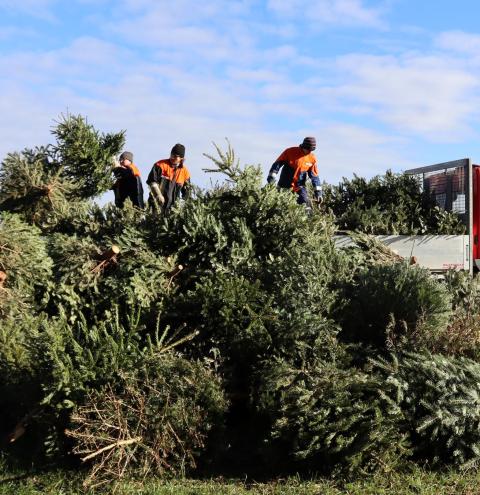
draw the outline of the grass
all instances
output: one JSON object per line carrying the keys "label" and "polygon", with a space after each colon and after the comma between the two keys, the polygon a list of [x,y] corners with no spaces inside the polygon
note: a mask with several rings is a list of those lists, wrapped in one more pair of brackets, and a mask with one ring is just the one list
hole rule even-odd
{"label": "grass", "polygon": [[273,481],[269,483],[257,483],[239,480],[216,479],[212,480],[161,480],[151,479],[143,482],[125,481],[114,487],[110,486],[94,491],[85,492],[82,487],[83,476],[77,473],[60,471],[38,474],[19,474],[3,473],[0,477],[0,495],[84,495],[88,493],[108,494],[114,492],[118,495],[326,495],[381,495],[386,494],[405,495],[409,494],[436,495],[480,495],[480,473],[472,472],[464,473],[456,471],[433,472],[414,466],[404,473],[377,474],[365,479],[352,482],[322,479],[307,481],[295,478]]}

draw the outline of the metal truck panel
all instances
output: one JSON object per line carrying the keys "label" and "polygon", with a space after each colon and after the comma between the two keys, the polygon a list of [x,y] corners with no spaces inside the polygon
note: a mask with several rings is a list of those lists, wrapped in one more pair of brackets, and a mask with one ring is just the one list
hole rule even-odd
{"label": "metal truck panel", "polygon": [[[469,235],[421,235],[417,236],[397,235],[378,235],[374,237],[379,240],[387,246],[393,251],[407,260],[414,256],[417,264],[434,272],[443,272],[449,269],[464,270],[470,271],[471,267],[471,263]],[[334,237],[335,245],[339,248],[343,248],[349,246],[354,245],[354,241],[347,235],[338,235]]]}
{"label": "metal truck panel", "polygon": [[474,249],[478,242],[478,216],[474,215],[475,204],[478,200],[478,188],[474,188],[474,180],[478,177],[473,172],[474,165],[469,157],[458,160],[451,161],[405,171],[405,173],[416,176],[420,186],[423,190],[432,195],[440,208],[456,213],[465,225],[468,236],[468,244],[471,250],[468,254],[469,264],[468,271],[473,275],[474,258],[478,258],[478,248]]}

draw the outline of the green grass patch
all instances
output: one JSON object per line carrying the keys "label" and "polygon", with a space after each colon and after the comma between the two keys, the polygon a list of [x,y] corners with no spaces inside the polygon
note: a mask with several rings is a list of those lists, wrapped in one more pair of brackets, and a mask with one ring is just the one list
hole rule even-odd
{"label": "green grass patch", "polygon": [[209,480],[163,480],[149,479],[145,481],[123,481],[115,486],[104,486],[95,490],[85,491],[82,487],[83,475],[77,473],[59,471],[39,474],[17,473],[3,473],[0,478],[0,495],[83,495],[87,493],[104,494],[114,493],[118,495],[328,495],[381,495],[386,494],[405,495],[409,494],[436,495],[473,495],[480,494],[480,473],[455,471],[433,472],[415,466],[404,473],[394,472],[387,474],[376,474],[365,479],[349,482],[343,480],[321,479],[308,481],[297,478],[282,479],[265,483],[257,483],[246,480],[215,479]]}

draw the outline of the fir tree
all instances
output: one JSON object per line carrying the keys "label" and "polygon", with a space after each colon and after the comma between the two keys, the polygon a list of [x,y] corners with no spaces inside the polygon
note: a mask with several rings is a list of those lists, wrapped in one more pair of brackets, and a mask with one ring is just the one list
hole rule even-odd
{"label": "fir tree", "polygon": [[401,234],[405,235],[430,234],[461,234],[465,233],[465,227],[457,214],[443,210],[436,204],[435,199],[421,190],[417,180],[414,176],[403,174],[395,174],[388,170],[386,174],[377,176],[369,180],[356,176],[350,180],[345,178],[337,186],[329,185],[325,187],[324,207],[331,210],[336,218],[337,225],[340,230],[356,230],[371,234]]}
{"label": "fir tree", "polygon": [[58,139],[55,144],[8,154],[2,163],[0,171],[0,211],[11,211],[20,213],[29,223],[33,223],[45,229],[54,226],[65,216],[73,216],[80,209],[84,209],[83,202],[88,199],[93,198],[109,189],[111,182],[110,174],[113,163],[113,158],[120,150],[124,142],[124,133],[110,134],[101,134],[82,117],[69,115],[62,117],[51,133]]}
{"label": "fir tree", "polygon": [[410,452],[408,434],[401,431],[404,415],[399,405],[381,392],[385,385],[380,376],[363,372],[352,367],[347,368],[316,360],[301,368],[296,368],[281,361],[269,363],[261,372],[261,379],[259,407],[274,420],[270,436],[267,440],[270,447],[266,454],[280,461],[288,470],[305,469],[326,474],[336,471],[346,475],[358,474],[380,469],[391,470],[403,462]]}
{"label": "fir tree", "polygon": [[52,132],[56,139],[56,143],[53,148],[56,166],[60,168],[62,177],[75,185],[75,196],[84,199],[93,198],[108,190],[111,186],[110,174],[113,163],[113,157],[120,152],[124,144],[125,138],[125,132],[103,134],[96,130],[84,117],[67,114],[61,118]]}
{"label": "fir tree", "polygon": [[7,312],[23,314],[34,311],[41,307],[41,298],[52,277],[53,262],[48,254],[47,243],[37,228],[24,222],[18,214],[0,213],[0,271],[4,273],[4,279],[0,285],[0,317]]}
{"label": "fir tree", "polygon": [[425,353],[405,353],[398,356],[393,355],[391,360],[381,359],[372,361],[374,366],[384,375],[386,387],[383,392],[401,408],[405,419],[402,428],[412,437],[412,444],[417,455],[434,463],[451,463],[464,468],[478,467],[480,459],[480,364],[465,358],[453,358]]}
{"label": "fir tree", "polygon": [[390,346],[408,344],[416,348],[420,342],[428,343],[424,336],[428,335],[433,340],[435,334],[439,335],[445,329],[452,314],[452,302],[450,294],[444,285],[433,278],[427,270],[417,267],[407,265],[404,261],[391,264],[375,265],[361,269],[353,280],[345,284],[343,295],[345,303],[337,307],[337,318],[342,327],[342,338],[351,341],[374,346],[378,349],[384,349]]}

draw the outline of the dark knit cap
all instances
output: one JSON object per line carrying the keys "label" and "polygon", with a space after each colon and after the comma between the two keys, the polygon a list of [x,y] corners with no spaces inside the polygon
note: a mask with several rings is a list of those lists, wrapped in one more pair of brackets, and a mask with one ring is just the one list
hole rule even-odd
{"label": "dark knit cap", "polygon": [[181,157],[184,158],[185,154],[185,146],[179,143],[178,143],[174,145],[171,151],[172,156],[173,155],[176,155]]}
{"label": "dark knit cap", "polygon": [[305,137],[302,144],[300,146],[306,150],[311,151],[315,150],[316,146],[316,139],[313,137]]}
{"label": "dark knit cap", "polygon": [[133,153],[132,153],[128,151],[124,151],[120,156],[120,161],[124,159],[129,160],[131,162],[133,162]]}

